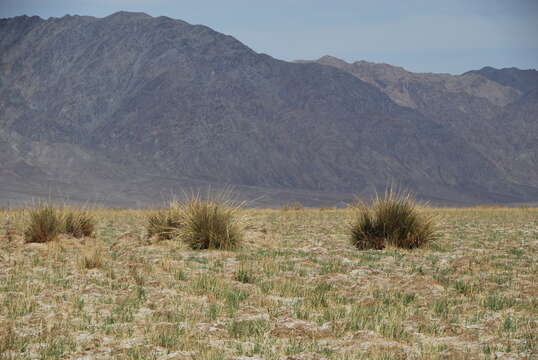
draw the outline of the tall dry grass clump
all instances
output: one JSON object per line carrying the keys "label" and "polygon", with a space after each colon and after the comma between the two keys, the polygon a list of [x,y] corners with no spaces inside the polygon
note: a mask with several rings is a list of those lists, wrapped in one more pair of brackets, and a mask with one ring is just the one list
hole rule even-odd
{"label": "tall dry grass clump", "polygon": [[30,210],[28,224],[24,232],[24,236],[25,242],[43,243],[55,240],[62,231],[63,227],[61,212],[55,208],[52,204],[40,203]]}
{"label": "tall dry grass clump", "polygon": [[397,191],[391,188],[385,192],[382,198],[377,197],[371,206],[361,202],[355,205],[357,217],[351,228],[351,243],[359,249],[382,249],[389,245],[401,248],[411,249],[420,247],[436,239],[437,235],[434,219],[419,208],[414,199],[408,192]]}
{"label": "tall dry grass clump", "polygon": [[181,225],[173,234],[186,243],[193,249],[214,249],[229,250],[234,249],[240,246],[243,236],[243,225],[238,213],[243,204],[234,201],[231,191],[224,191],[216,195],[209,194],[207,199],[203,199],[199,194],[193,196],[188,200],[178,204],[178,218]]}
{"label": "tall dry grass clump", "polygon": [[96,221],[87,210],[65,209],[63,218],[64,226],[63,232],[72,236],[76,238],[89,237],[93,235],[95,228]]}

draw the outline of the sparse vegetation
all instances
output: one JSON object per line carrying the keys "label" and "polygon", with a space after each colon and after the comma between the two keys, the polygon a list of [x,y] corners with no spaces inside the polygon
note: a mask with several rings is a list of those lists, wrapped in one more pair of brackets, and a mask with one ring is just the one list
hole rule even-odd
{"label": "sparse vegetation", "polygon": [[357,218],[356,209],[304,209],[297,211],[242,209],[236,214],[248,220],[249,228],[244,232],[241,250],[200,252],[179,241],[147,242],[145,229],[150,211],[106,209],[92,209],[87,212],[95,221],[94,237],[77,240],[71,236],[60,236],[51,243],[27,244],[23,235],[31,217],[28,210],[0,211],[0,235],[12,228],[12,237],[0,236],[0,358],[82,358],[86,356],[148,359],[177,356],[192,359],[225,359],[244,358],[277,360],[286,358],[342,360],[361,359],[488,359],[496,356],[516,359],[537,358],[538,308],[538,267],[534,258],[538,250],[538,208],[484,208],[462,209],[419,209],[437,218],[444,235],[431,245],[412,252],[390,246],[382,250],[357,251],[349,242],[349,223]]}
{"label": "sparse vegetation", "polygon": [[412,196],[408,193],[395,191],[391,188],[385,192],[384,197],[375,199],[372,205],[368,205],[361,201],[354,206],[357,213],[355,222],[351,228],[351,243],[360,250],[371,249],[381,250],[388,246],[411,249],[420,247],[436,239],[437,234],[432,217],[419,210]]}
{"label": "sparse vegetation", "polygon": [[29,211],[29,221],[24,233],[25,242],[43,243],[55,240],[62,231],[63,227],[61,212],[51,204],[45,203],[39,203]]}

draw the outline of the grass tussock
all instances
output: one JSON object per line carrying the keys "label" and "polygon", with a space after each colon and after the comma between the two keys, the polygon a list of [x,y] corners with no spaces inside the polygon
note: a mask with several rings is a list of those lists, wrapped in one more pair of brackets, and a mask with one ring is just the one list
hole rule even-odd
{"label": "grass tussock", "polygon": [[62,216],[60,211],[50,204],[41,203],[30,210],[28,224],[24,232],[24,236],[25,242],[42,243],[49,242],[55,240],[62,231],[63,229]]}
{"label": "grass tussock", "polygon": [[411,249],[420,247],[436,239],[437,235],[433,218],[420,211],[414,199],[409,193],[396,191],[392,188],[386,191],[383,198],[377,198],[370,206],[362,202],[358,202],[355,206],[357,213],[355,222],[351,227],[351,241],[353,245],[362,250],[367,249],[382,249],[388,246]]}
{"label": "grass tussock", "polygon": [[253,271],[250,267],[246,267],[242,265],[237,270],[234,274],[234,280],[238,281],[242,283],[254,283],[256,279],[256,278]]}
{"label": "grass tussock", "polygon": [[178,203],[172,202],[169,209],[161,210],[152,214],[148,218],[146,228],[149,237],[156,236],[160,240],[169,240],[173,238],[175,233],[181,227],[180,216],[180,207]]}
{"label": "grass tussock", "polygon": [[238,212],[243,205],[233,200],[231,192],[226,191],[219,194],[207,197],[209,199],[204,199],[199,195],[194,195],[188,200],[182,203],[178,203],[177,208],[178,219],[181,226],[173,232],[174,236],[180,239],[186,243],[193,249],[213,249],[230,250],[239,247],[242,241],[243,235],[243,228]]}
{"label": "grass tussock", "polygon": [[89,237],[93,235],[95,231],[96,222],[94,218],[88,210],[63,208],[56,207],[52,204],[46,203],[40,203],[29,211],[29,219],[24,232],[24,237],[26,242],[43,243],[53,241],[61,234],[66,234],[76,238]]}
{"label": "grass tussock", "polygon": [[85,210],[66,210],[64,216],[64,233],[72,236],[76,238],[89,237],[93,235],[95,230],[95,219],[91,216],[89,212]]}

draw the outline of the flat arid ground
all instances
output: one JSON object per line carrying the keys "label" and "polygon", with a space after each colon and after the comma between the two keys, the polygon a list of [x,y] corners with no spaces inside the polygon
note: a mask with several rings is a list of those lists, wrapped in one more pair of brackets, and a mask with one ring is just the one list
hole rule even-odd
{"label": "flat arid ground", "polygon": [[110,359],[404,359],[538,359],[538,208],[428,209],[437,215],[441,233],[440,239],[427,248],[412,250],[395,249],[359,251],[349,243],[349,226],[354,214],[349,209],[244,210],[242,214],[248,227],[242,249],[235,251],[193,251],[176,240],[157,241],[146,238],[145,224],[150,211],[110,210],[92,210],[98,221],[95,238],[76,239],[61,235],[57,241],[45,244],[25,244],[21,235],[26,211],[0,211],[1,236],[0,245],[0,359],[60,359],[67,358]]}

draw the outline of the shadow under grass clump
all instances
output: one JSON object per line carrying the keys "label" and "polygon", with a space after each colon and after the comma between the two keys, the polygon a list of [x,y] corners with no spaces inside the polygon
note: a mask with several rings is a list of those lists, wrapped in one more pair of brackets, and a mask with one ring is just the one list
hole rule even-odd
{"label": "shadow under grass clump", "polygon": [[41,203],[36,206],[36,207],[30,210],[29,217],[29,222],[24,232],[24,240],[28,243],[43,243],[53,241],[59,236],[63,229],[63,225],[61,213],[53,205]]}
{"label": "shadow under grass clump", "polygon": [[234,201],[231,193],[227,191],[216,195],[208,196],[208,199],[204,199],[197,195],[193,196],[188,200],[178,205],[178,219],[181,225],[178,229],[174,231],[173,235],[186,243],[193,249],[210,249],[231,250],[239,247],[243,238],[243,228],[238,213],[243,205]]}
{"label": "shadow under grass clump", "polygon": [[371,206],[361,202],[355,205],[357,216],[351,227],[351,243],[360,250],[373,249],[381,250],[388,246],[394,246],[400,248],[412,249],[420,247],[435,240],[438,235],[433,218],[420,211],[413,197],[408,193],[388,189],[382,198],[377,197]]}

